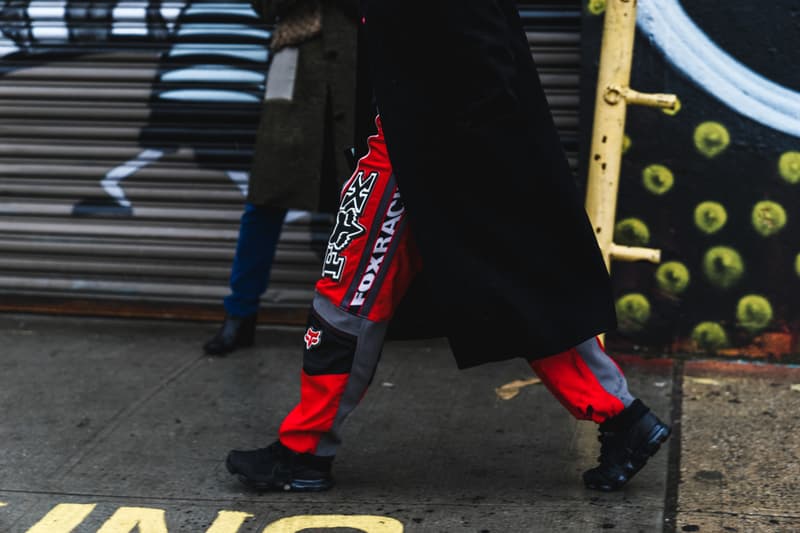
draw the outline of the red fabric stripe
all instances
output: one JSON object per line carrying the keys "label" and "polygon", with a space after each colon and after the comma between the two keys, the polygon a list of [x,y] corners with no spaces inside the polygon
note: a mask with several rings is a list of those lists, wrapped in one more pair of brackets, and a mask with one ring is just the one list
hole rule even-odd
{"label": "red fabric stripe", "polygon": [[279,432],[280,441],[290,449],[300,453],[314,453],[322,435],[331,430],[338,410],[339,405],[350,374],[339,374],[311,376],[302,371],[301,376],[301,402],[290,412],[281,425]]}
{"label": "red fabric stripe", "polygon": [[575,348],[559,354],[531,362],[531,367],[549,390],[575,418],[601,423],[618,414],[624,409],[623,403],[617,398],[606,391],[596,378]]}
{"label": "red fabric stripe", "polygon": [[358,221],[367,231],[353,240],[343,251],[339,252],[339,256],[345,258],[345,265],[341,278],[337,280],[322,276],[316,283],[316,290],[337,305],[345,305],[349,302],[343,302],[349,288],[358,274],[357,270],[361,256],[369,251],[364,250],[369,232],[377,213],[381,198],[392,174],[392,169],[379,118],[375,122],[378,129],[377,134],[369,137],[368,142],[369,152],[360,159],[356,170],[351,178],[342,189],[342,199],[359,174],[367,178],[372,172],[378,172],[378,176],[373,186],[363,210],[358,217]]}
{"label": "red fabric stripe", "polygon": [[367,318],[374,322],[381,322],[390,320],[406,293],[412,281],[422,269],[422,260],[408,227],[399,237],[401,239],[396,253],[389,264],[384,264],[383,268],[388,270],[379,288],[379,294],[368,314]]}
{"label": "red fabric stripe", "polygon": [[[350,287],[355,283],[361,283],[364,272],[357,270],[363,255],[370,256],[375,249],[365,249],[370,231],[373,227],[381,227],[387,216],[387,212],[378,212],[382,198],[387,194],[387,189],[393,172],[379,117],[376,121],[378,133],[368,139],[369,153],[359,160],[358,167],[342,191],[343,196],[358,175],[367,176],[376,171],[378,175],[363,209],[358,218],[358,222],[366,229],[366,233],[357,237],[343,250],[337,254],[346,260],[341,277],[337,280],[327,277],[321,277],[316,284],[316,291],[333,303],[348,310],[352,301],[344,301]],[[398,247],[390,262],[384,262],[381,266],[381,282],[365,291],[365,299],[375,291],[379,291],[366,317],[371,321],[380,322],[390,320],[416,274],[420,272],[422,267],[421,259],[410,232],[407,228],[401,234],[392,235],[392,241],[400,239]],[[360,315],[360,310],[352,311]]]}

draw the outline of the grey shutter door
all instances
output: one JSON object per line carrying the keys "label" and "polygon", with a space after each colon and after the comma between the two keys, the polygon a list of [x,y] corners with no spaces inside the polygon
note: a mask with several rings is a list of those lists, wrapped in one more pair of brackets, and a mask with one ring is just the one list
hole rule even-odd
{"label": "grey shutter door", "polygon": [[581,4],[575,0],[548,2],[536,1],[518,2],[519,9],[531,48],[559,133],[573,169],[577,169],[579,131],[578,127],[580,80],[580,42]]}
{"label": "grey shutter door", "polygon": [[[2,4],[0,55],[0,309],[187,315],[221,308],[236,240],[268,62],[269,31],[246,1],[78,2],[59,0],[35,0]],[[277,306],[296,306],[309,300],[320,261],[312,243],[325,241],[327,218],[318,231],[308,215],[285,225],[267,301]]]}
{"label": "grey shutter door", "polygon": [[[238,232],[260,101],[264,91],[270,33],[246,1],[155,1],[80,2],[68,0],[4,1],[0,15],[0,311],[29,311],[108,315],[219,319]],[[574,2],[519,2],[520,11],[566,150],[575,165],[577,138],[580,6]],[[293,324],[302,322],[316,282],[331,218],[292,212],[283,230],[262,312],[264,321]]]}

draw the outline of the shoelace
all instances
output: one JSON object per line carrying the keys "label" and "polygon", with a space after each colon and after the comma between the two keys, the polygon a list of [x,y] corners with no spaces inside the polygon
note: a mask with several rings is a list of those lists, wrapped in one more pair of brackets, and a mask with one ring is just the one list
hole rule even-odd
{"label": "shoelace", "polygon": [[597,460],[602,464],[616,464],[613,454],[622,443],[613,442],[617,434],[610,432],[602,432],[597,436],[598,440],[601,444],[600,455]]}

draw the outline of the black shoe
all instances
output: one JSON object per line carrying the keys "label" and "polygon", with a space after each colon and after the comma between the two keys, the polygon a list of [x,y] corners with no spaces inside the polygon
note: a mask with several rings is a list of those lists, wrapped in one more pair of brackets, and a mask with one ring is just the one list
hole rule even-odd
{"label": "black shoe", "polygon": [[619,415],[602,424],[600,430],[601,453],[598,459],[600,465],[583,473],[584,482],[587,488],[604,491],[613,491],[621,488],[646,464],[647,460],[659,450],[661,444],[666,441],[671,432],[670,428],[660,420],[646,407],[638,400]]}
{"label": "black shoe", "polygon": [[299,453],[292,451],[277,441],[267,447],[249,451],[230,450],[226,460],[226,466],[229,472],[234,475],[247,487],[261,491],[273,491],[277,490],[301,492],[329,490],[333,485],[331,470],[333,457],[323,457],[305,453]]}
{"label": "black shoe", "polygon": [[203,346],[204,352],[208,355],[223,356],[231,352],[240,347],[247,347],[253,345],[257,315],[252,315],[245,317],[235,317],[226,315],[222,325],[217,333],[208,341]]}

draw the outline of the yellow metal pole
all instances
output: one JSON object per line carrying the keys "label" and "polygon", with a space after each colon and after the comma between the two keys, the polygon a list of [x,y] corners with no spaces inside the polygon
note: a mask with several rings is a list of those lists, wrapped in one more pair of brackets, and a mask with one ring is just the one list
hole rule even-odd
{"label": "yellow metal pole", "polygon": [[597,85],[591,148],[588,164],[586,207],[607,267],[610,273],[612,259],[628,261],[646,260],[657,263],[661,260],[660,250],[656,249],[622,246],[613,242],[627,105],[634,104],[674,109],[677,105],[676,95],[639,93],[629,87],[633,57],[634,41],[636,25],[636,0],[608,0],[605,13]]}
{"label": "yellow metal pole", "polygon": [[591,149],[588,164],[588,173],[586,207],[607,267],[610,273],[612,259],[633,261],[638,260],[660,262],[660,250],[616,245],[613,240],[627,104],[634,104],[672,108],[678,103],[674,95],[640,93],[629,88],[632,63],[636,22],[636,0],[608,0],[605,15],[598,75]]}

